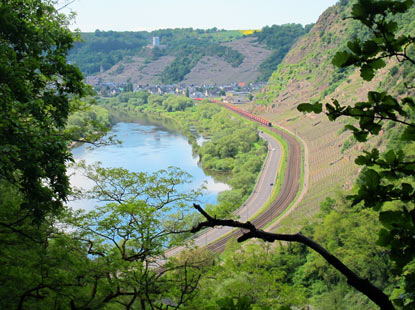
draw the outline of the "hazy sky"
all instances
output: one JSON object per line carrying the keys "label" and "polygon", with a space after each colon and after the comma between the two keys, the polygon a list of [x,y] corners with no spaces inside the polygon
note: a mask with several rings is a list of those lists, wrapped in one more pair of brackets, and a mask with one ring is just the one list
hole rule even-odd
{"label": "hazy sky", "polygon": [[69,7],[77,13],[76,24],[71,27],[73,29],[78,28],[85,32],[95,31],[96,29],[105,30],[127,31],[152,30],[166,28],[179,28],[188,27],[205,29],[215,27],[222,29],[259,29],[267,25],[290,23],[300,23],[304,25],[317,21],[320,14],[331,5],[335,4],[338,0],[212,0],[76,0]]}

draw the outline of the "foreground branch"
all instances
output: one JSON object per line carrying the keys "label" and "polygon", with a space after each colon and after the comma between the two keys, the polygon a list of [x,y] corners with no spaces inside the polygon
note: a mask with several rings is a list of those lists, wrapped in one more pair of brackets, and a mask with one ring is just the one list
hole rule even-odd
{"label": "foreground branch", "polygon": [[243,234],[237,240],[238,242],[242,242],[252,238],[258,238],[268,242],[280,241],[297,242],[301,243],[314,250],[318,253],[332,266],[344,275],[347,279],[347,283],[365,295],[375,303],[383,310],[395,310],[394,306],[387,296],[378,288],[371,283],[366,279],[361,278],[346,266],[336,257],[329,252],[319,244],[308,238],[300,232],[296,234],[280,234],[267,232],[257,229],[251,222],[242,223],[238,221],[217,219],[212,217],[198,205],[194,204],[194,207],[208,220],[200,223],[190,231],[195,233],[207,227],[224,226],[239,228],[244,230]]}

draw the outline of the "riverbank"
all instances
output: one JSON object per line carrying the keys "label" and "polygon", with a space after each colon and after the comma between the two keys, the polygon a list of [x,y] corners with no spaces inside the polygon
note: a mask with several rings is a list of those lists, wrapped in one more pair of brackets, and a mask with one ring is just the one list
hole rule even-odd
{"label": "riverbank", "polygon": [[[200,163],[206,174],[229,184],[233,190],[221,192],[218,197],[218,205],[207,204],[206,209],[218,217],[223,218],[231,215],[251,194],[264,161],[267,151],[266,144],[258,137],[258,125],[247,123],[235,118],[219,105],[212,103],[199,103],[195,105],[189,98],[158,96],[132,93],[120,98],[111,98],[100,103],[131,121],[136,117],[144,118],[149,122],[162,124],[179,131],[186,136],[192,147],[193,152],[199,156]],[[197,140],[200,135],[208,139],[203,145],[198,145]],[[138,106],[133,104],[137,96],[142,98],[142,104]],[[128,95],[128,100],[124,97]],[[179,98],[176,103],[175,98]]]}

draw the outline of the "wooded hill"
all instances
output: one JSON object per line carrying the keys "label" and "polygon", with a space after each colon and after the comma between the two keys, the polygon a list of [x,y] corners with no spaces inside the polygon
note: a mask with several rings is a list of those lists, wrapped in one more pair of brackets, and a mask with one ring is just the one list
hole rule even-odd
{"label": "wooded hill", "polygon": [[[68,58],[71,62],[77,64],[85,75],[95,75],[105,81],[118,82],[130,82],[140,84],[152,84],[156,83],[169,84],[184,82],[188,84],[206,84],[262,81],[267,80],[275,68],[279,64],[294,42],[308,31],[312,25],[304,27],[299,24],[288,24],[279,26],[274,25],[248,35],[244,35],[243,31],[232,31],[213,29],[203,30],[190,28],[186,29],[168,29],[149,32],[118,32],[110,31],[106,32],[97,30],[93,33],[81,33],[83,42],[78,42],[71,51]],[[160,47],[152,47],[152,37],[160,37]]]}

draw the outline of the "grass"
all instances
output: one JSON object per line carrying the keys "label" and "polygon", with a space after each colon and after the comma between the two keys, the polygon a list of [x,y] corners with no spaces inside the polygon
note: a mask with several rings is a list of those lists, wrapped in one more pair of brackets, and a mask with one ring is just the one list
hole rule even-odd
{"label": "grass", "polygon": [[236,30],[228,30],[226,31],[220,31],[216,32],[204,33],[200,35],[201,38],[205,37],[209,37],[210,38],[214,41],[219,43],[233,41],[231,40],[242,38],[244,34],[240,32],[242,31]]}

